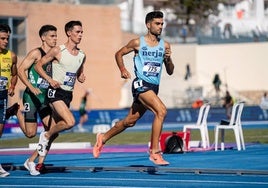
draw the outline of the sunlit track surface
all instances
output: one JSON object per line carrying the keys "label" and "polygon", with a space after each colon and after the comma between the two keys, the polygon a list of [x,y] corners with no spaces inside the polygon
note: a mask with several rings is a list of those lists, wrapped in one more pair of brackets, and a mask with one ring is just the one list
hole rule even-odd
{"label": "sunlit track surface", "polygon": [[[15,152],[8,154],[0,154],[0,160],[2,165],[11,175],[5,178],[0,178],[0,187],[25,187],[29,188],[42,187],[64,187],[68,188],[101,187],[160,187],[221,187],[268,187],[268,145],[264,144],[252,144],[247,146],[245,151],[238,151],[234,148],[224,150],[215,152],[214,150],[195,152],[190,152],[182,154],[164,154],[164,158],[171,163],[169,166],[155,166],[149,161],[147,152],[111,152],[105,152],[96,160],[90,152],[73,153],[66,153],[63,151],[60,153],[47,155],[46,161],[47,173],[36,176],[31,176],[23,166],[24,161],[29,157],[29,154],[19,154]],[[117,146],[119,151],[121,146]]]}

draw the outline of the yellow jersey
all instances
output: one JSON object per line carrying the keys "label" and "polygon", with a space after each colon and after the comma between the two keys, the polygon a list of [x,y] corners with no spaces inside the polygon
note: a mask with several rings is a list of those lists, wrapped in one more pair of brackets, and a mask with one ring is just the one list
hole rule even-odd
{"label": "yellow jersey", "polygon": [[11,77],[12,60],[11,51],[9,50],[7,50],[2,53],[0,53],[0,90],[3,90],[8,89]]}

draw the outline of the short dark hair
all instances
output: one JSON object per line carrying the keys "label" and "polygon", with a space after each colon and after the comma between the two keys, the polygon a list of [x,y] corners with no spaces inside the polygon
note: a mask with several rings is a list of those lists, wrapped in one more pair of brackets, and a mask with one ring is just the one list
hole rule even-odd
{"label": "short dark hair", "polygon": [[10,29],[9,25],[5,24],[0,24],[0,32],[11,33],[11,27]]}
{"label": "short dark hair", "polygon": [[79,21],[69,21],[69,22],[65,24],[65,32],[68,37],[67,32],[71,30],[72,30],[74,26],[78,26],[77,25],[82,27],[82,23]]}
{"label": "short dark hair", "polygon": [[159,11],[151,11],[153,12],[149,12],[146,16],[145,21],[146,24],[151,21],[155,18],[163,18],[163,12]]}
{"label": "short dark hair", "polygon": [[40,28],[39,33],[39,35],[40,37],[44,35],[46,32],[51,31],[57,31],[57,28],[55,26],[51,25],[44,25]]}

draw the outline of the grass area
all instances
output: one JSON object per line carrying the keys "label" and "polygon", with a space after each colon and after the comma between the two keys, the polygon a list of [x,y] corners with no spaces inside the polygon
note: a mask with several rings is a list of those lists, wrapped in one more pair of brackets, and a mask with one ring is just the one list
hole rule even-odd
{"label": "grass area", "polygon": [[[128,131],[118,135],[110,140],[106,145],[115,145],[136,144],[147,144],[150,138],[150,131],[134,132]],[[91,142],[91,144],[95,144],[95,135],[91,133],[62,133],[56,140],[55,142]],[[244,138],[246,143],[258,142],[264,144],[268,144],[268,129],[244,129]],[[2,140],[0,138],[0,148],[5,148],[24,147],[28,147],[29,143],[37,143],[40,136],[35,136],[37,137],[31,139],[23,137],[23,138],[8,139]],[[232,131],[226,131],[225,135],[225,139],[226,143],[231,142],[235,142],[234,135]],[[191,130],[191,140],[200,140],[200,133],[196,130]],[[210,130],[209,133],[210,138],[210,142],[213,143],[214,141],[214,131]]]}

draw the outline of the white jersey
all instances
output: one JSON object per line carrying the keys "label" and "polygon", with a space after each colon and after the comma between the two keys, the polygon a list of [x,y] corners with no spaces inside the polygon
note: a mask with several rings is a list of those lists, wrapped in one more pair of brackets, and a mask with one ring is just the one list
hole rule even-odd
{"label": "white jersey", "polygon": [[77,72],[81,66],[83,62],[85,55],[83,51],[79,50],[78,54],[75,56],[69,53],[69,52],[65,46],[66,45],[60,45],[61,53],[61,58],[58,63],[53,63],[52,66],[52,75],[53,79],[61,83],[60,88],[62,88],[64,90],[71,91],[74,89],[74,85],[76,80]]}

